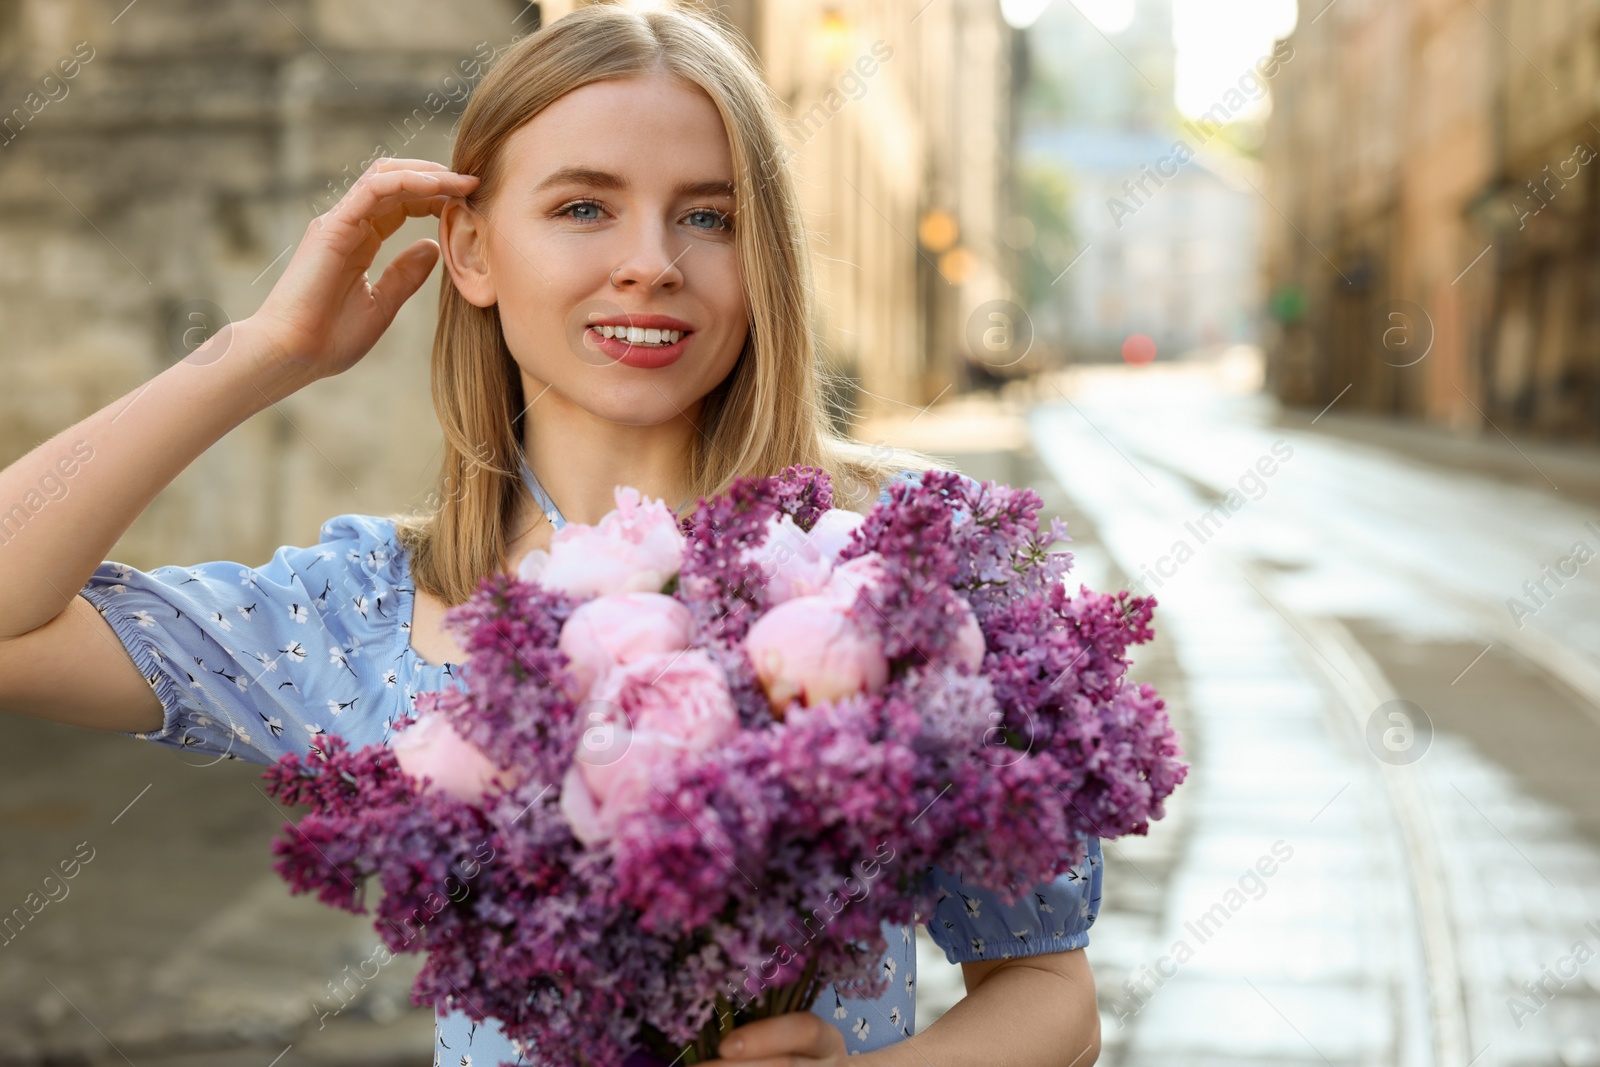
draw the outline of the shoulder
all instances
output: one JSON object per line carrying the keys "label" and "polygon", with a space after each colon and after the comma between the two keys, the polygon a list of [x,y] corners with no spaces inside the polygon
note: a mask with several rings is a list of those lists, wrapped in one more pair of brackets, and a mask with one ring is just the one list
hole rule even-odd
{"label": "shoulder", "polygon": [[319,545],[339,544],[392,554],[397,547],[396,520],[392,517],[353,513],[344,513],[325,520],[319,529]]}
{"label": "shoulder", "polygon": [[285,547],[279,550],[269,567],[276,566],[289,572],[282,576],[286,584],[303,588],[321,610],[339,615],[350,613],[370,621],[375,608],[379,618],[390,617],[389,609],[411,590],[404,550],[398,542],[394,518],[346,512],[328,519],[321,525],[317,543],[303,547]]}
{"label": "shoulder", "polygon": [[81,592],[104,616],[161,699],[165,712],[162,731],[146,739],[223,754],[251,751],[270,761],[288,750],[301,751],[321,733],[339,733],[375,742],[400,701],[400,661],[405,654],[409,584],[394,539],[394,522],[374,515],[341,514],[322,523],[314,544],[281,546],[260,567],[224,560],[144,571],[112,561],[103,562]]}
{"label": "shoulder", "polygon": [[288,549],[291,554],[308,565],[319,559],[335,558],[352,568],[370,576],[398,581],[403,570],[403,553],[397,538],[395,520],[390,517],[351,513],[331,517],[320,526],[318,543],[298,550]]}
{"label": "shoulder", "polygon": [[904,468],[895,471],[882,488],[878,498],[880,503],[888,500],[891,488],[898,484],[907,483],[920,485],[925,474],[936,471],[954,474],[969,488],[977,488],[981,484],[975,479],[952,468],[931,467],[926,469]]}
{"label": "shoulder", "polygon": [[268,614],[285,613],[290,620],[301,625],[320,616],[330,625],[359,630],[393,616],[393,607],[408,584],[404,559],[396,542],[393,519],[347,512],[322,522],[316,543],[280,546],[266,563],[253,568],[222,560],[189,567],[161,567],[151,573],[156,581],[177,585],[185,595],[255,602]]}
{"label": "shoulder", "polygon": [[394,520],[384,517],[344,513],[322,523],[315,544],[279,546],[268,561],[256,567],[225,558],[188,565],[164,564],[145,571],[111,559],[102,563],[86,586],[120,595],[133,586],[168,586],[190,597],[216,596],[226,591],[272,590],[302,585],[332,583],[340,587],[370,583],[398,584],[404,572],[404,562],[396,542]]}

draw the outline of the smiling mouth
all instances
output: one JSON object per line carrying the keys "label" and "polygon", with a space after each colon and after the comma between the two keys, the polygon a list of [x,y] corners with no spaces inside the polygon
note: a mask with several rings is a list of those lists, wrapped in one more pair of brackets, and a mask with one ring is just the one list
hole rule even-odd
{"label": "smiling mouth", "polygon": [[674,344],[693,331],[668,330],[618,326],[591,326],[586,327],[603,337],[619,340],[633,346],[663,348]]}

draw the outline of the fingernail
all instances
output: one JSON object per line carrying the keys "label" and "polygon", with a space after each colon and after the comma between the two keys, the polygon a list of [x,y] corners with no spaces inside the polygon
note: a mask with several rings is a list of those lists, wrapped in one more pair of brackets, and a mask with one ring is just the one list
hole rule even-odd
{"label": "fingernail", "polygon": [[739,1036],[733,1036],[722,1042],[722,1047],[725,1052],[736,1055],[742,1052],[744,1045],[744,1039]]}

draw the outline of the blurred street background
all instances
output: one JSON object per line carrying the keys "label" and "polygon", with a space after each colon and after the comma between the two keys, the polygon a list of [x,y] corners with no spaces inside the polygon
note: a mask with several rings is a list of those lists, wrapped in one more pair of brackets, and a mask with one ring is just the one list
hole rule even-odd
{"label": "blurred street background", "polygon": [[[1600,0],[731,0],[711,4],[746,37],[785,108],[816,249],[823,354],[848,385],[831,399],[841,429],[946,456],[974,477],[1032,486],[1069,527],[1077,581],[1156,595],[1155,641],[1138,649],[1135,675],[1163,690],[1194,769],[1148,837],[1107,843],[1104,900],[1091,942],[1108,1066],[1600,1066],[1600,173]],[[503,0],[16,0],[0,5],[0,315],[5,323],[0,458],[5,463],[184,356],[209,332],[258,308],[310,218],[331,206],[374,154],[449,160],[451,128],[471,89],[456,65],[558,18],[574,5]],[[432,1063],[432,1016],[407,1001],[415,960],[396,960],[332,1015],[330,989],[377,944],[367,922],[286,893],[268,849],[285,816],[258,788],[259,768],[0,715],[0,1064],[275,1065]],[[274,405],[206,453],[131,529],[112,557],[140,568],[223,558],[256,565],[342,511],[388,514],[422,504],[439,454],[426,374],[437,295],[431,282],[359,367]],[[960,975],[924,937],[919,956],[919,1028],[961,995]],[[75,858],[69,894],[5,927],[44,877]],[[386,255],[437,228],[425,218],[391,239]]]}

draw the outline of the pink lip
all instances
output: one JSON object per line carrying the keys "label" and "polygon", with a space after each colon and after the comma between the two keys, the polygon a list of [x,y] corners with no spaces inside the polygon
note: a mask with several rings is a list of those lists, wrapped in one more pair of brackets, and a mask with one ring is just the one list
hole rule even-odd
{"label": "pink lip", "polygon": [[592,319],[586,324],[592,326],[620,326],[650,329],[676,330],[682,332],[692,331],[690,324],[669,316],[657,314],[625,314],[606,318]]}
{"label": "pink lip", "polygon": [[[598,349],[617,362],[634,367],[646,369],[655,369],[667,366],[679,359],[686,351],[688,343],[694,335],[692,331],[685,332],[678,342],[667,346],[652,346],[634,345],[617,338],[606,338],[593,329],[586,329],[586,334]],[[679,326],[657,326],[647,321],[654,318],[669,322],[677,322],[658,316],[639,316],[632,319],[632,325],[644,328],[686,329]],[[597,323],[594,325],[627,325],[622,322],[610,323]]]}

